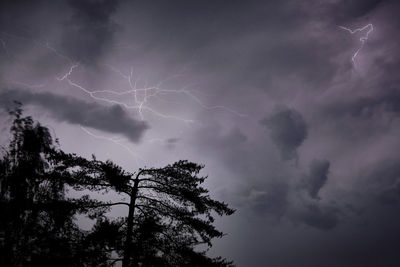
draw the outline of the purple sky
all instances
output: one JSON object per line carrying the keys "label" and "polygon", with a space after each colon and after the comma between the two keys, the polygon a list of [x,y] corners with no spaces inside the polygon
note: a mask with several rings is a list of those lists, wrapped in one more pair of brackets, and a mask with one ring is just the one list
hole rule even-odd
{"label": "purple sky", "polygon": [[[54,130],[64,150],[86,156],[94,154],[100,159],[111,159],[131,172],[142,166],[162,166],[180,159],[186,159],[207,165],[203,173],[209,175],[207,186],[214,198],[230,203],[237,211],[234,215],[217,221],[218,226],[229,235],[216,242],[210,253],[233,259],[238,266],[306,267],[319,266],[335,267],[400,266],[400,212],[400,121],[399,52],[400,4],[396,1],[361,0],[255,1],[223,0],[197,1],[107,1],[103,0],[39,1],[9,0],[0,3],[0,99],[2,131],[6,134],[8,125],[5,109],[14,99],[23,102],[27,112]],[[350,31],[369,25],[361,31]]]}

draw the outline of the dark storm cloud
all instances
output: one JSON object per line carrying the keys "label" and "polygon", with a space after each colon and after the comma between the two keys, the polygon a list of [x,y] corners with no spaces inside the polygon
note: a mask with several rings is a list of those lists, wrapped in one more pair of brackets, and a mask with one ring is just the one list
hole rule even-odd
{"label": "dark storm cloud", "polygon": [[346,100],[341,100],[344,102],[335,102],[331,103],[325,107],[325,115],[334,118],[338,118],[347,116],[356,117],[372,118],[375,115],[381,114],[385,112],[395,114],[393,115],[400,116],[400,89],[388,88],[389,89],[382,88],[382,90],[378,90],[373,96],[361,96],[354,99]]}
{"label": "dark storm cloud", "polygon": [[256,189],[252,189],[249,194],[246,200],[249,202],[251,207],[255,213],[259,216],[262,214],[265,214],[279,218],[284,215],[289,204],[287,199],[289,191],[289,188],[287,184],[281,182],[271,185],[269,185],[265,191],[261,191]]}
{"label": "dark storm cloud", "polygon": [[398,206],[400,203],[400,182],[396,182],[398,183],[386,189],[381,192],[380,193],[378,198],[380,203],[387,205]]}
{"label": "dark storm cloud", "polygon": [[[277,103],[288,103],[293,109],[270,114],[261,122],[267,128],[272,140],[284,159],[297,157],[297,151],[301,147],[301,157],[297,169],[290,170],[290,162],[276,160],[268,139],[259,136],[255,126],[235,118],[230,121],[218,120],[217,116],[203,115],[204,121],[212,121],[204,131],[195,133],[192,142],[197,154],[202,153],[212,162],[232,174],[223,186],[229,203],[240,203],[238,210],[242,213],[252,209],[252,216],[259,218],[259,224],[255,224],[254,235],[267,241],[259,241],[264,250],[255,253],[255,245],[250,247],[247,254],[243,252],[243,246],[238,246],[238,254],[246,254],[238,266],[256,266],[265,265],[266,252],[276,245],[260,232],[269,227],[267,217],[276,217],[304,226],[307,234],[302,237],[292,237],[287,233],[280,235],[278,244],[297,243],[302,245],[287,246],[270,257],[273,266],[374,266],[366,260],[372,258],[364,255],[362,251],[373,252],[375,247],[383,257],[385,250],[373,244],[370,229],[382,231],[384,223],[377,223],[373,229],[357,223],[356,214],[346,214],[345,204],[350,203],[357,207],[365,205],[370,200],[354,196],[368,191],[362,187],[351,188],[351,181],[361,179],[365,183],[365,177],[358,177],[353,170],[363,168],[369,157],[380,157],[381,151],[365,151],[368,144],[356,146],[347,132],[337,125],[337,120],[342,116],[353,113],[354,120],[343,122],[364,138],[364,133],[375,129],[359,127],[367,119],[377,120],[382,110],[395,113],[396,99],[376,97],[364,88],[368,82],[360,83],[360,88],[354,89],[355,85],[349,77],[354,74],[354,80],[369,79],[358,75],[358,67],[363,70],[362,59],[372,59],[376,53],[386,53],[381,48],[382,42],[390,42],[396,38],[378,38],[386,24],[371,17],[375,30],[359,55],[359,66],[352,65],[351,56],[359,45],[359,37],[340,30],[339,25],[354,27],[363,26],[371,20],[368,16],[380,9],[385,2],[368,1],[270,1],[266,4],[260,4],[254,9],[252,4],[234,2],[221,9],[220,2],[199,2],[193,5],[186,1],[151,4],[153,8],[138,8],[135,14],[146,13],[144,20],[138,20],[140,26],[130,28],[139,42],[139,52],[153,53],[162,58],[167,53],[166,59],[168,63],[178,64],[196,55],[195,70],[199,75],[207,74],[205,90],[222,93],[214,99],[230,99],[235,106],[244,107],[257,119]],[[336,99],[328,98],[322,105],[333,106],[332,115],[328,115],[316,109],[325,91],[337,91],[340,83],[344,88]],[[298,256],[297,250],[305,244],[311,244],[307,255]],[[325,230],[319,241],[311,233],[315,233],[315,229]],[[309,164],[305,163],[314,158],[328,158],[330,162],[322,160]],[[238,179],[240,188],[232,193],[231,187]],[[355,227],[346,233],[342,228],[346,223]],[[335,182],[342,184],[347,195],[335,187]],[[385,66],[383,72],[392,73],[396,68]],[[324,123],[326,136],[320,132],[319,123]],[[380,59],[387,65],[394,57]],[[357,157],[347,154],[347,150],[358,152]],[[297,183],[305,177],[307,187]],[[296,258],[293,264],[288,264],[287,258]],[[386,212],[387,220],[397,217]],[[392,200],[396,193],[392,191],[387,193]],[[265,98],[257,94],[257,90],[265,92]],[[283,223],[279,230],[292,229],[292,225],[286,229]],[[368,244],[369,249],[358,249],[364,244]],[[346,242],[346,250],[337,246]],[[270,79],[275,79],[278,86],[271,84]],[[358,241],[353,240],[354,232],[359,237]],[[247,228],[245,221],[238,229]],[[390,251],[394,246],[383,244]],[[295,5],[300,2],[304,3],[301,8]],[[372,65],[383,66],[373,60]],[[368,116],[368,109],[373,110],[373,114]],[[325,242],[330,243],[331,247],[324,247]],[[313,253],[316,248],[323,253]],[[372,70],[367,76],[375,76]],[[378,191],[386,192],[382,186]],[[290,4],[297,7],[290,10]],[[246,97],[253,94],[255,99]]]}
{"label": "dark storm cloud", "polygon": [[310,165],[309,168],[309,174],[305,179],[305,185],[309,194],[311,198],[315,199],[319,198],[318,194],[320,190],[325,184],[327,181],[328,177],[328,173],[330,165],[329,161],[325,160],[313,160]]}
{"label": "dark storm cloud", "polygon": [[366,186],[370,188],[386,186],[390,186],[400,180],[400,159],[396,158],[392,159],[381,160],[370,166],[362,173],[365,177],[365,178],[368,183]]}
{"label": "dark storm cloud", "polygon": [[339,222],[340,209],[332,204],[328,204],[322,200],[318,199],[318,193],[326,183],[330,163],[325,160],[315,160],[311,162],[309,169],[304,172],[308,174],[302,174],[303,170],[299,166],[290,168],[286,162],[271,157],[270,150],[274,147],[263,142],[253,143],[242,133],[237,129],[233,129],[227,133],[222,134],[216,129],[205,128],[199,135],[207,139],[207,143],[201,143],[205,152],[223,159],[226,167],[241,179],[245,181],[235,192],[226,197],[230,202],[235,204],[237,208],[243,212],[251,212],[252,216],[275,222],[283,220],[295,225],[301,225],[322,230],[329,230],[335,228]]}
{"label": "dark storm cloud", "polygon": [[[394,206],[398,206],[400,203],[400,158],[392,158],[390,159],[381,160],[372,164],[366,168],[361,171],[359,175],[362,179],[362,183],[357,184],[360,189],[361,187],[360,193],[365,194],[367,199],[375,203],[375,204],[379,203],[385,205]],[[376,209],[382,209],[382,207],[377,206]]]}
{"label": "dark storm cloud", "polygon": [[[138,58],[145,57],[150,58],[157,56],[159,61],[165,60],[166,67],[170,68],[169,64],[186,64],[193,61],[193,67],[198,73],[211,72],[218,73],[216,78],[208,79],[203,82],[205,90],[236,87],[238,88],[250,86],[263,90],[276,90],[266,85],[273,79],[278,79],[283,75],[301,76],[305,80],[313,83],[321,83],[331,79],[336,71],[336,66],[331,59],[335,57],[342,47],[331,46],[330,36],[322,36],[314,35],[314,29],[308,28],[311,23],[307,13],[294,1],[265,1],[261,3],[257,1],[229,1],[229,5],[224,1],[203,1],[199,2],[187,1],[154,1],[143,4],[135,3],[131,5],[126,5],[126,20],[129,21],[131,17],[135,18],[133,27],[125,28],[125,33],[133,37]],[[304,34],[309,30],[311,34]],[[233,89],[232,94],[237,92]]]}
{"label": "dark storm cloud", "polygon": [[120,105],[105,106],[95,103],[91,103],[78,99],[66,96],[56,95],[49,92],[34,92],[18,89],[4,91],[0,93],[0,104],[3,108],[7,108],[11,106],[13,101],[18,101],[24,104],[30,104],[39,106],[47,110],[58,120],[89,127],[115,134],[120,134],[126,136],[131,142],[138,142],[146,129],[148,129],[147,123],[133,119]]}
{"label": "dark storm cloud", "polygon": [[10,31],[17,35],[21,33],[26,34],[25,30],[33,26],[33,20],[31,25],[26,23],[33,18],[38,19],[37,13],[39,13],[44,6],[45,2],[44,0],[33,1],[25,0],[5,0],[0,2],[0,30],[6,32]]}
{"label": "dark storm cloud", "polygon": [[328,230],[334,228],[338,224],[339,220],[338,213],[338,209],[334,207],[322,207],[315,204],[308,204],[301,210],[297,217],[294,218],[294,221],[301,221],[310,226],[316,228],[324,230]]}
{"label": "dark storm cloud", "polygon": [[297,158],[297,149],[303,142],[307,136],[307,126],[304,120],[302,115],[297,111],[293,109],[286,109],[279,111],[269,117],[262,120],[261,123],[269,129],[271,138],[276,145],[280,151],[282,159],[287,160]]}
{"label": "dark storm cloud", "polygon": [[[279,180],[272,183],[270,179],[266,182],[250,190],[245,200],[254,212],[259,216],[265,216],[278,219],[287,219],[294,224],[301,224],[313,228],[323,230],[329,230],[335,228],[338,224],[340,220],[340,216],[341,212],[339,207],[335,204],[323,202],[319,197],[318,194],[321,189],[326,183],[330,163],[325,160],[313,160],[309,167],[309,172],[304,180],[297,181],[296,177],[283,177]],[[302,194],[301,188],[306,188],[307,195]],[[299,175],[297,172],[291,175]]]}
{"label": "dark storm cloud", "polygon": [[345,10],[348,10],[348,13],[353,17],[358,17],[363,16],[369,13],[379,6],[381,4],[385,2],[385,0],[360,0],[356,1],[341,1],[341,8]]}
{"label": "dark storm cloud", "polygon": [[63,30],[63,37],[61,42],[63,50],[73,59],[86,63],[96,63],[96,61],[107,49],[110,44],[113,40],[114,34],[118,26],[111,20],[111,16],[116,12],[119,2],[118,0],[87,0],[83,1],[79,0],[67,0],[72,9],[72,14],[65,27]]}
{"label": "dark storm cloud", "polygon": [[[220,248],[240,266],[351,266],[399,266],[400,218],[398,211],[400,204],[400,162],[397,155],[400,148],[398,140],[400,111],[399,68],[399,4],[394,1],[365,0],[255,1],[230,0],[190,1],[181,0],[159,1],[106,1],[102,0],[48,1],[0,1],[0,27],[2,31],[26,38],[15,38],[0,32],[8,53],[16,58],[8,57],[0,42],[1,79],[12,84],[14,80],[32,84],[43,84],[63,75],[70,67],[70,62],[57,56],[43,45],[47,41],[62,54],[82,63],[82,68],[76,69],[70,78],[94,90],[125,88],[118,77],[114,79],[99,68],[93,68],[86,74],[85,65],[110,64],[128,74],[130,66],[147,76],[166,75],[189,64],[183,83],[198,83],[199,96],[205,105],[223,105],[249,115],[243,118],[217,110],[204,110],[190,103],[180,110],[169,109],[177,115],[183,110],[196,118],[196,123],[186,127],[172,120],[152,119],[153,137],[163,140],[148,148],[145,142],[135,148],[140,154],[151,155],[149,165],[169,162],[177,157],[193,158],[206,165],[212,191],[224,191],[223,198],[239,211],[222,223],[223,227],[240,231],[227,231],[230,241],[222,241]],[[4,103],[4,96],[19,96],[22,101],[48,110],[59,120],[122,134],[135,141],[148,127],[129,117],[119,106],[103,106],[77,99],[55,95],[53,89],[61,93],[76,94],[63,83],[57,83],[56,87],[41,87],[52,93],[40,93],[17,90],[1,93],[0,103]],[[353,64],[350,58],[360,45],[360,33],[352,35],[338,27],[342,25],[353,29],[373,22],[374,30]],[[291,107],[271,112],[276,104]],[[118,161],[123,153],[116,153],[110,156]],[[162,111],[158,103],[152,102],[152,108]],[[172,81],[169,89],[177,89]],[[29,75],[32,69],[39,75]],[[71,147],[80,153],[80,147]],[[280,222],[272,227],[271,221]],[[43,44],[34,46],[36,40]],[[296,159],[296,164],[287,159]]]}
{"label": "dark storm cloud", "polygon": [[[9,1],[5,0],[0,2],[0,38],[5,37],[6,43],[14,50],[15,54],[23,54],[38,47],[48,49],[47,44],[55,50],[58,55],[83,64],[90,65],[96,65],[101,58],[108,52],[114,40],[115,34],[119,26],[112,18],[118,10],[120,0],[68,0],[50,1],[46,0],[30,1],[23,0]],[[25,40],[25,43],[15,42],[14,37]],[[50,64],[47,60],[43,65]],[[47,58],[40,58],[43,60]]]}
{"label": "dark storm cloud", "polygon": [[359,170],[356,183],[355,188],[351,193],[352,204],[356,205],[360,210],[355,217],[347,218],[347,223],[357,228],[344,230],[346,234],[354,235],[354,238],[347,239],[343,249],[335,249],[335,251],[339,251],[345,255],[344,251],[351,251],[346,258],[341,259],[342,263],[337,265],[342,265],[346,262],[352,261],[352,266],[378,266],[382,265],[387,266],[393,265],[397,266],[400,262],[398,255],[398,248],[400,244],[400,231],[398,226],[400,222],[400,215],[398,212],[400,205],[400,167],[400,162],[398,158],[381,159],[375,162],[372,162],[367,166]]}
{"label": "dark storm cloud", "polygon": [[352,20],[368,15],[376,9],[380,7],[385,4],[386,0],[359,0],[351,1],[341,0],[336,3],[329,5],[327,5],[327,10],[332,18],[334,18],[338,21],[342,21],[352,19]]}
{"label": "dark storm cloud", "polygon": [[[243,202],[239,207],[244,206],[251,208],[255,215],[263,218],[284,219],[290,222],[294,225],[302,225],[321,230],[329,230],[334,228],[339,224],[341,212],[339,205],[333,204],[325,203],[318,199],[318,195],[315,192],[321,188],[322,181],[312,181],[316,184],[308,184],[308,191],[307,195],[302,195],[297,186],[290,183],[289,179],[273,183],[269,182],[268,184],[257,187],[250,190]],[[321,162],[316,163],[312,168],[312,178],[316,179],[316,177],[323,180],[324,175],[327,171],[326,162]]]}

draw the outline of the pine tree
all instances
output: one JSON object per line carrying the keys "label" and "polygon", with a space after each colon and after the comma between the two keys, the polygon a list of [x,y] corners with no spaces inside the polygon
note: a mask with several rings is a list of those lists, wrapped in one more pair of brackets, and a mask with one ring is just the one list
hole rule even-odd
{"label": "pine tree", "polygon": [[117,192],[129,196],[130,202],[111,202],[106,205],[128,205],[128,215],[125,219],[125,223],[121,223],[121,230],[124,234],[123,246],[115,250],[123,260],[123,267],[138,266],[230,266],[232,263],[222,258],[209,258],[204,251],[199,250],[201,245],[212,246],[212,239],[222,237],[223,233],[214,227],[214,215],[231,215],[234,211],[225,203],[211,199],[208,194],[208,190],[201,186],[207,177],[200,177],[199,173],[203,166],[184,160],[175,163],[162,168],[147,168],[141,169],[135,174],[131,174],[124,171],[118,166],[109,161],[105,162],[93,160],[91,169],[98,169],[98,174],[85,176],[86,184],[91,185],[91,190],[102,190],[111,188]]}

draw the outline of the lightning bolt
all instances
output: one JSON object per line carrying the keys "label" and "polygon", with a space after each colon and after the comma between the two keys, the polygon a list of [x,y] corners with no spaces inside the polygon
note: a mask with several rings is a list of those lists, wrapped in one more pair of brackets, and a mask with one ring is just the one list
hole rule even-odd
{"label": "lightning bolt", "polygon": [[367,29],[368,29],[364,35],[360,37],[360,45],[358,49],[355,52],[352,57],[352,61],[355,66],[355,60],[357,56],[364,46],[369,37],[370,34],[374,29],[373,25],[370,23],[363,27],[354,29],[353,31],[352,29],[342,26],[340,26],[338,27],[346,31],[347,31],[352,35],[358,32],[361,32],[366,30]]}
{"label": "lightning bolt", "polygon": [[43,47],[45,47],[51,51],[56,55],[59,57],[64,59],[68,61],[72,64],[74,64],[74,61],[72,59],[65,55],[61,53],[53,47],[51,45],[49,41],[45,41],[47,42],[44,44],[37,42],[38,43]]}
{"label": "lightning bolt", "polygon": [[60,77],[55,78],[59,81],[62,81],[66,79],[72,74],[73,70],[79,66],[79,64],[77,63],[75,64],[74,64],[70,67],[68,72],[62,76]]}
{"label": "lightning bolt", "polygon": [[[126,80],[129,86],[128,90],[121,91],[109,90],[90,90],[77,83],[70,78],[75,68],[79,67],[79,64],[73,64],[65,74],[57,78],[58,81],[66,80],[68,84],[82,91],[95,100],[107,102],[111,104],[117,104],[129,109],[137,110],[141,119],[144,120],[144,116],[143,111],[147,111],[159,117],[178,120],[187,123],[193,123],[193,120],[183,118],[163,113],[151,108],[146,104],[150,102],[151,98],[158,98],[162,95],[169,94],[183,94],[189,97],[203,108],[207,110],[212,110],[219,109],[227,111],[241,117],[247,116],[246,115],[235,111],[227,107],[219,105],[217,106],[207,106],[186,87],[179,89],[163,89],[162,87],[167,81],[180,76],[179,74],[169,77],[152,86],[147,86],[148,82],[144,80],[144,86],[140,87],[141,79],[140,77],[135,77],[132,66],[128,75],[115,67],[107,64],[103,64],[108,67],[114,72]],[[128,104],[125,102],[103,96],[106,94],[117,96],[131,95],[133,100],[134,104]]]}
{"label": "lightning bolt", "polygon": [[[65,61],[67,68],[66,72],[56,75],[55,80],[58,82],[65,82],[70,86],[83,92],[94,100],[119,105],[127,109],[137,112],[141,120],[145,120],[145,112],[161,118],[181,121],[187,124],[195,123],[194,120],[165,113],[151,107],[155,100],[170,102],[175,105],[179,105],[179,101],[171,101],[165,98],[165,96],[176,96],[181,95],[185,96],[201,108],[209,111],[222,110],[233,114],[240,117],[248,116],[223,105],[210,106],[205,104],[194,94],[194,90],[189,90],[190,86],[185,86],[179,89],[165,89],[166,83],[173,79],[183,76],[183,72],[172,75],[154,84],[150,85],[147,79],[144,79],[135,73],[133,67],[130,67],[129,71],[123,71],[109,64],[102,64],[120,77],[125,82],[127,87],[123,90],[114,90],[110,89],[104,90],[96,90],[91,88],[87,88],[74,79],[73,80],[74,72],[83,67],[80,63],[72,59],[58,50],[47,40],[30,38],[32,37],[14,35],[6,32],[0,32],[4,38],[0,38],[0,44],[6,53],[8,53],[6,45],[6,38],[12,38],[30,42],[36,46],[49,51],[49,53]],[[131,148],[124,144],[124,140],[96,134],[81,125],[82,131],[94,138],[106,140],[120,146],[134,156],[136,162],[138,165],[138,159],[142,160]],[[26,87],[35,88],[43,87],[47,84],[36,84],[17,81],[9,81]],[[155,139],[150,141],[150,143],[160,141]]]}
{"label": "lightning bolt", "polygon": [[97,139],[101,139],[106,140],[115,144],[121,147],[131,154],[133,157],[134,155],[135,162],[137,166],[140,166],[138,161],[139,159],[143,161],[144,161],[143,158],[142,158],[134,152],[131,148],[121,142],[125,141],[125,139],[123,138],[115,138],[99,135],[96,134],[90,131],[86,128],[82,126],[79,127],[87,134]]}
{"label": "lightning bolt", "polygon": [[[201,107],[206,110],[223,110],[238,116],[243,117],[248,115],[236,111],[228,107],[220,105],[210,106],[205,104],[186,87],[174,90],[172,89],[163,89],[162,87],[166,82],[183,75],[180,73],[176,74],[169,77],[152,86],[147,86],[147,80],[143,82],[146,84],[140,88],[138,84],[142,81],[140,77],[135,77],[132,66],[128,75],[126,74],[114,66],[107,64],[102,64],[108,67],[122,78],[127,81],[129,85],[129,89],[124,91],[106,90],[90,90],[86,88],[70,78],[74,70],[80,66],[80,64],[59,51],[51,45],[49,41],[42,41],[28,37],[11,34],[7,32],[0,32],[5,36],[30,41],[38,46],[48,50],[56,56],[63,59],[69,63],[70,67],[66,73],[55,78],[58,82],[67,81],[69,85],[79,89],[87,94],[95,100],[107,102],[111,104],[117,104],[129,109],[133,109],[137,110],[141,119],[144,120],[144,116],[143,112],[147,111],[159,117],[178,120],[187,123],[194,123],[193,120],[167,114],[158,111],[148,105],[152,97],[166,101],[160,97],[161,95],[172,94],[181,94],[185,95],[194,101]],[[104,94],[115,95],[113,96],[133,95],[135,105],[130,105],[122,101],[120,101],[106,97]],[[6,51],[5,41],[0,38],[3,47]]]}
{"label": "lightning bolt", "polygon": [[[50,51],[54,55],[67,61],[71,64],[74,64],[72,63],[76,62],[67,56],[59,52],[58,50],[51,46],[50,42],[46,40],[45,42],[38,39],[36,39],[24,36],[16,35],[6,32],[2,31],[1,34],[8,37],[8,38],[12,38],[25,40],[31,42],[35,45],[39,47],[41,47]],[[3,48],[7,51],[5,44],[6,44],[4,40],[0,38]]]}

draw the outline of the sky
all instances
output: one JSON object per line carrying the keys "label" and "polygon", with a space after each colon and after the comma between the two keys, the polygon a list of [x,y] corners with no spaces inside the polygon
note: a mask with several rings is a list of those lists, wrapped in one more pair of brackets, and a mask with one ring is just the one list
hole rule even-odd
{"label": "sky", "polygon": [[216,225],[228,235],[216,241],[208,254],[226,257],[240,266],[303,267],[316,266],[337,267],[400,266],[400,153],[400,100],[399,51],[400,5],[398,1],[360,0],[249,1],[229,0],[184,1],[72,0],[44,1],[5,0],[0,3],[0,97],[1,143],[6,142],[9,123],[6,110],[16,100],[22,102],[27,113],[51,129],[63,150],[88,157],[93,153],[101,160],[110,159],[132,173],[140,167],[160,167],[183,158],[206,165],[202,173],[208,176],[206,186],[213,198],[229,203],[237,211],[234,215],[217,220]]}

